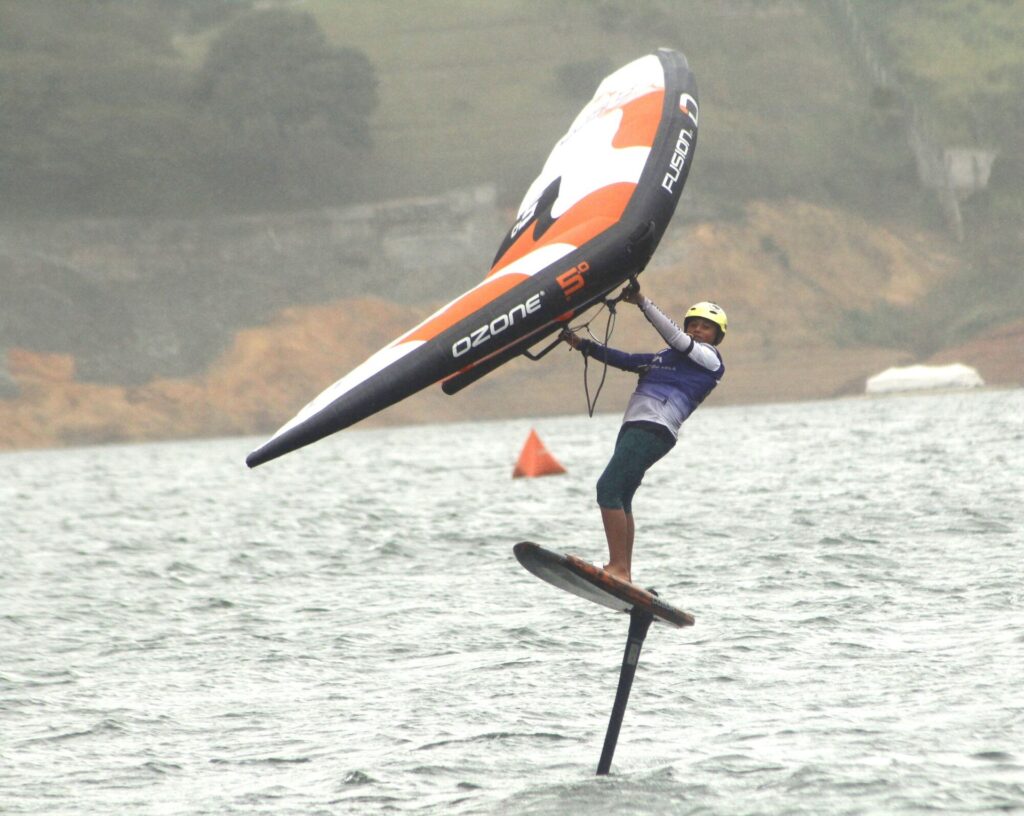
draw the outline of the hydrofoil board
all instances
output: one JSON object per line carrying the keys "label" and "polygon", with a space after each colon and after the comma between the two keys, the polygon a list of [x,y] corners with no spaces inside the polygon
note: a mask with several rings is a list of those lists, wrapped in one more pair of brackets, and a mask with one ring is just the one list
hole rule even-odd
{"label": "hydrofoil board", "polygon": [[694,625],[694,616],[663,601],[656,595],[638,586],[618,579],[598,567],[572,555],[559,554],[531,542],[520,542],[514,546],[514,553],[521,564],[529,571],[546,582],[584,599],[618,611],[631,612],[636,608],[650,613],[654,618],[679,627]]}

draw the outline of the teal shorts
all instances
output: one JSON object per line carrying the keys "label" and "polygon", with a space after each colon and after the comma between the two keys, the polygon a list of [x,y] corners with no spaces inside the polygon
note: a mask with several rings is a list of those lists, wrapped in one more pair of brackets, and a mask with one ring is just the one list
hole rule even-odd
{"label": "teal shorts", "polygon": [[625,423],[620,430],[613,455],[597,483],[597,502],[600,507],[606,509],[622,509],[627,513],[632,513],[632,499],[648,469],[671,450],[676,440],[668,429],[653,423]]}

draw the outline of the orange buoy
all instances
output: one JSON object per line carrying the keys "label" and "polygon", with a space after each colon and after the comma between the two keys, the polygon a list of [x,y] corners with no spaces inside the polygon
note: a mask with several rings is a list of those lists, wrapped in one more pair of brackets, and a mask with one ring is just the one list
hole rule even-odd
{"label": "orange buoy", "polygon": [[513,478],[532,477],[561,474],[566,472],[565,468],[554,458],[541,441],[535,430],[532,429],[521,452],[513,473]]}

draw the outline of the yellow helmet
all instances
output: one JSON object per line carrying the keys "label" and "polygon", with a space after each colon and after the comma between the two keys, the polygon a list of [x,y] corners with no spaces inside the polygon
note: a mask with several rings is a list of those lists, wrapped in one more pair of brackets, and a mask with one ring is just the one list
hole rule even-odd
{"label": "yellow helmet", "polygon": [[718,326],[719,330],[715,345],[721,342],[727,331],[727,316],[723,309],[718,305],[712,302],[702,301],[691,306],[687,311],[684,318],[684,330],[688,320],[697,317],[704,318],[714,323]]}

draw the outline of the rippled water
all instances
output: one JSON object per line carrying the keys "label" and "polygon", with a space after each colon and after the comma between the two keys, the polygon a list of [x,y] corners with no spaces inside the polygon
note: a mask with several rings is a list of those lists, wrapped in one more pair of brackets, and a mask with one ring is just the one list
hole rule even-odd
{"label": "rippled water", "polygon": [[249,473],[241,462],[256,439],[15,453],[0,456],[0,812],[5,814],[460,813],[542,814],[971,813],[1024,810],[1024,508],[1024,390],[961,393],[702,410],[691,419],[677,448],[650,473],[635,505],[639,527],[634,576],[698,618],[692,630],[651,627],[609,777],[594,777],[616,685],[628,618],[560,592],[521,570],[510,548],[524,537],[598,561],[605,553],[592,487],[614,440],[618,417],[552,419],[534,425],[569,475],[513,482],[510,471],[531,424],[526,421],[346,432]]}

